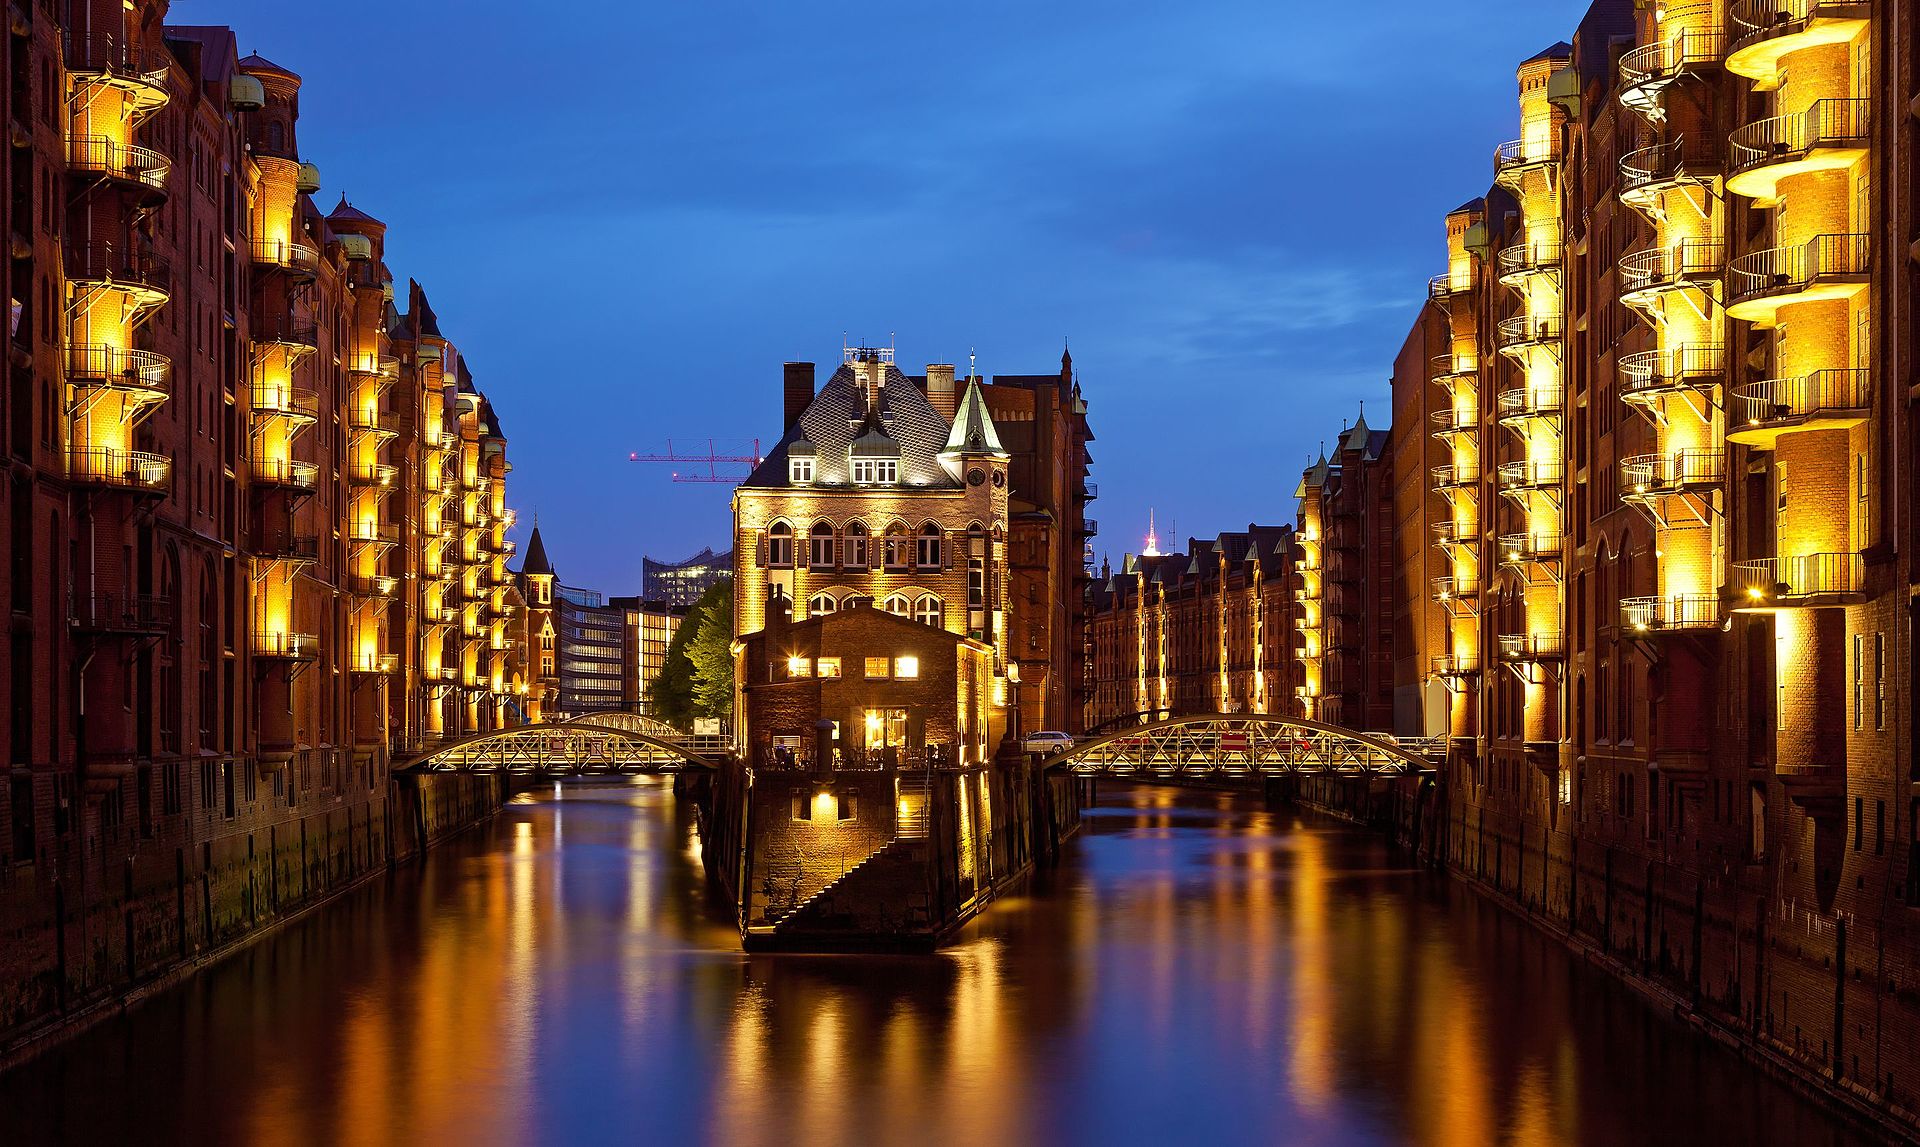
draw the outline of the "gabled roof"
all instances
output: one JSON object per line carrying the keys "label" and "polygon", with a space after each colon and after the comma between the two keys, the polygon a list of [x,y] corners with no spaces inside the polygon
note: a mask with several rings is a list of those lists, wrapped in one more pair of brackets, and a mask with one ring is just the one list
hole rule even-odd
{"label": "gabled roof", "polygon": [[366,223],[381,224],[381,221],[351,205],[343,193],[340,202],[327,218],[331,224],[348,223]]}
{"label": "gabled roof", "polygon": [[942,455],[987,454],[999,457],[1007,457],[1007,451],[1002,447],[996,428],[986,407],[983,393],[977,379],[969,379],[968,386],[943,450]]}
{"label": "gabled roof", "polygon": [[[814,447],[817,457],[813,486],[850,485],[850,449],[857,435],[864,433],[870,420],[865,393],[850,365],[842,365],[824,384],[795,423],[742,484],[745,488],[780,488],[789,487],[788,444],[803,439]],[[899,447],[901,486],[928,488],[955,488],[961,483],[941,462],[940,455],[951,425],[905,377],[888,364],[876,414],[887,436]]]}

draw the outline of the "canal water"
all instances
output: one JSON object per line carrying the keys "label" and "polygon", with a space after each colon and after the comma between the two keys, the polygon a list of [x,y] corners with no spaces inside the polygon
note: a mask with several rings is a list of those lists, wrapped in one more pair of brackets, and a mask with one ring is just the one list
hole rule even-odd
{"label": "canal water", "polygon": [[746,956],[704,881],[689,809],[660,782],[573,785],[520,798],[486,826],[0,1080],[0,1143],[484,1144],[492,1143],[949,1144],[1774,1144],[1813,1147],[1851,1142],[1820,1109],[1652,1010],[1517,920],[1352,827],[1216,793],[1104,786],[1085,833],[1031,895],[1001,902],[947,951],[924,957]]}

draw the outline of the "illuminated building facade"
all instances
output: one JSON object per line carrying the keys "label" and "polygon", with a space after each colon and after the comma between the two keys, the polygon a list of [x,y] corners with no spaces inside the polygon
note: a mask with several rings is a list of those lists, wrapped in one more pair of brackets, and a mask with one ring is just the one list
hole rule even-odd
{"label": "illuminated building facade", "polygon": [[1369,428],[1363,415],[1341,431],[1331,455],[1324,454],[1304,471],[1296,492],[1298,508],[1295,532],[1295,615],[1300,636],[1296,656],[1299,668],[1290,715],[1366,731],[1384,731],[1392,727],[1394,709],[1393,644],[1397,606],[1393,592],[1393,460],[1388,431]]}
{"label": "illuminated building facade", "polygon": [[642,599],[662,602],[682,610],[691,608],[710,587],[733,575],[734,552],[716,553],[709,547],[682,562],[665,562],[649,557],[643,558]]}
{"label": "illuminated building facade", "polygon": [[[504,440],[489,408],[429,323],[394,309],[379,222],[343,203],[329,215],[313,204],[321,176],[298,149],[299,76],[258,56],[240,57],[229,29],[167,26],[164,0],[76,0],[10,6],[3,109],[15,140],[0,156],[0,227],[14,237],[3,422],[12,466],[3,477],[0,581],[16,618],[0,668],[10,699],[3,718],[9,769],[0,804],[11,889],[6,928],[52,941],[51,890],[60,882],[73,951],[89,951],[100,934],[90,915],[104,895],[142,897],[198,878],[297,872],[305,833],[331,833],[372,857],[394,764],[447,737],[507,720],[513,650],[479,606],[504,554]],[[457,579],[479,638],[462,649],[464,677],[443,679],[440,578]],[[258,908],[210,897],[206,932]],[[439,721],[422,713],[444,683],[469,690]],[[8,1014],[29,1014],[36,1002],[0,1001]]]}
{"label": "illuminated building facade", "polygon": [[665,668],[668,648],[686,617],[686,609],[667,602],[628,596],[612,598],[609,604],[621,610],[623,615],[622,707],[630,711],[650,715],[652,709],[648,691]]}

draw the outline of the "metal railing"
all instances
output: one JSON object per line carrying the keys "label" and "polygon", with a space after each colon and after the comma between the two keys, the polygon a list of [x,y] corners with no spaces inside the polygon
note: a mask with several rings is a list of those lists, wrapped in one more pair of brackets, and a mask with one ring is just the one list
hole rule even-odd
{"label": "metal railing", "polygon": [[1733,393],[1735,414],[1740,423],[1750,426],[1795,421],[1819,414],[1866,410],[1870,401],[1870,372],[1866,369],[1835,368],[1821,370],[1799,377],[1769,379],[1735,387]]}
{"label": "metal railing", "polygon": [[357,486],[390,487],[397,481],[398,467],[391,464],[377,463],[370,466],[358,467],[351,470],[349,474],[350,483]]}
{"label": "metal railing", "polygon": [[398,434],[398,414],[390,411],[369,411],[359,407],[355,407],[349,410],[349,429],[358,432],[368,432],[386,435]]}
{"label": "metal railing", "polygon": [[319,259],[318,250],[308,245],[288,240],[257,238],[251,241],[251,253],[254,264],[293,270],[312,272],[317,270]]}
{"label": "metal railing", "polygon": [[1649,85],[1671,80],[1687,68],[1715,64],[1723,57],[1727,46],[1727,35],[1719,29],[1685,29],[1669,40],[1646,45],[1622,55],[1619,68],[1623,102],[1635,107],[1633,93]]}
{"label": "metal railing", "polygon": [[1476,428],[1478,420],[1477,411],[1450,406],[1431,412],[1430,417],[1432,423],[1438,433],[1453,433],[1470,431]]}
{"label": "metal railing", "polygon": [[1433,486],[1438,489],[1447,489],[1476,486],[1480,477],[1478,467],[1473,465],[1442,465],[1431,468],[1431,477]]}
{"label": "metal railing", "polygon": [[1637,251],[1621,257],[1617,265],[1623,293],[1652,290],[1718,277],[1726,264],[1726,244],[1717,239],[1687,239],[1671,246]]}
{"label": "metal railing", "polygon": [[154,149],[140,145],[120,143],[108,136],[71,136],[67,141],[67,165],[74,170],[99,173],[121,181],[138,184],[154,191],[165,192],[171,167],[171,159]]}
{"label": "metal railing", "polygon": [[288,345],[311,349],[318,346],[317,325],[299,322],[289,315],[255,317],[250,328],[251,340],[257,345]]}
{"label": "metal railing", "polygon": [[1478,524],[1470,522],[1464,523],[1454,520],[1444,520],[1432,524],[1432,529],[1436,542],[1443,545],[1461,544],[1471,544],[1479,535]]}
{"label": "metal railing", "polygon": [[1560,559],[1564,545],[1564,537],[1557,533],[1526,532],[1500,535],[1498,539],[1499,554],[1502,561],[1509,564],[1555,560]]}
{"label": "metal railing", "polygon": [[1718,149],[1683,136],[1628,153],[1621,158],[1619,166],[1619,193],[1624,197],[1646,188],[1686,181],[1698,182],[1719,173],[1724,164]]}
{"label": "metal railing", "polygon": [[73,447],[68,450],[68,474],[73,481],[164,494],[170,487],[172,460],[166,456],[150,452],[98,447]]}
{"label": "metal railing", "polygon": [[1562,157],[1562,147],[1557,128],[1551,135],[1533,140],[1523,139],[1504,142],[1497,147],[1495,157],[1495,168],[1496,178],[1531,166],[1556,162]]}
{"label": "metal railing", "polygon": [[1559,416],[1564,408],[1564,398],[1559,389],[1552,387],[1523,385],[1503,391],[1498,397],[1498,413],[1502,420]]}
{"label": "metal railing", "polygon": [[1716,628],[1720,623],[1720,599],[1713,594],[1677,594],[1664,597],[1652,596],[1621,598],[1622,623],[1629,629],[1638,632],[1661,630]]}
{"label": "metal railing", "polygon": [[1735,174],[1767,165],[1798,160],[1815,150],[1827,147],[1860,148],[1868,147],[1872,105],[1870,99],[1830,98],[1818,100],[1801,113],[1757,121],[1740,127],[1729,136],[1731,173]]}
{"label": "metal railing", "polygon": [[1476,656],[1454,655],[1440,655],[1432,658],[1430,663],[1433,674],[1443,677],[1463,677],[1478,674],[1481,668],[1480,659]]}
{"label": "metal railing", "polygon": [[1441,602],[1477,596],[1481,590],[1477,577],[1444,576],[1434,578],[1432,582],[1434,599]]}
{"label": "metal railing", "polygon": [[72,604],[70,621],[73,627],[84,632],[141,634],[164,633],[172,628],[175,613],[170,599],[161,596],[102,592],[90,594],[78,594]]}
{"label": "metal railing", "polygon": [[1625,496],[1656,494],[1722,484],[1725,476],[1723,452],[1717,449],[1682,449],[1666,454],[1651,454],[1628,457],[1620,461],[1620,478]]}
{"label": "metal railing", "polygon": [[399,655],[390,653],[356,653],[350,665],[351,672],[362,674],[384,675],[396,673],[399,668]]}
{"label": "metal railing", "polygon": [[1501,320],[1496,326],[1496,344],[1502,351],[1560,342],[1563,331],[1561,322],[1557,317],[1537,318],[1520,315]]}
{"label": "metal railing", "polygon": [[372,575],[356,575],[352,580],[353,592],[364,597],[388,598],[393,596],[399,586],[399,578],[393,575],[376,574]]}
{"label": "metal railing", "polygon": [[377,543],[392,544],[397,542],[399,537],[399,527],[395,524],[355,520],[349,525],[348,535],[350,540],[357,543]]}
{"label": "metal railing", "polygon": [[1564,634],[1550,633],[1499,634],[1498,641],[1499,655],[1503,661],[1538,661],[1563,659],[1566,655],[1566,642]]}
{"label": "metal railing", "polygon": [[83,79],[104,76],[134,83],[152,90],[162,102],[167,97],[170,54],[163,51],[151,51],[122,37],[103,33],[65,36],[63,44],[63,60],[68,71]]}
{"label": "metal railing", "polygon": [[1565,476],[1564,462],[1559,461],[1537,460],[1519,460],[1503,463],[1497,468],[1498,479],[1502,488],[1525,489],[1538,489],[1556,487],[1563,483]]}
{"label": "metal railing", "polygon": [[252,479],[257,484],[270,485],[310,490],[316,488],[318,476],[318,466],[314,463],[290,459],[252,459],[249,464]]}
{"label": "metal railing", "polygon": [[1497,261],[1500,275],[1504,278],[1559,269],[1564,257],[1564,248],[1559,242],[1540,241],[1536,242],[1522,242],[1508,247],[1498,252]]}
{"label": "metal railing", "polygon": [[1860,11],[1864,6],[1859,0],[1735,0],[1728,9],[1733,29],[1733,48],[1737,50],[1766,39],[1803,32],[1815,17],[1825,13],[1838,14],[1847,11]]}
{"label": "metal railing", "polygon": [[68,380],[135,388],[162,393],[170,391],[172,363],[168,356],[152,351],[130,349],[100,344],[69,344],[66,355]]}
{"label": "metal railing", "polygon": [[1816,596],[1858,593],[1863,583],[1863,563],[1859,553],[1827,552],[1760,559],[1733,563],[1729,586],[1736,595],[1751,603]]}
{"label": "metal railing", "polygon": [[318,395],[310,392],[301,392],[287,386],[266,386],[256,385],[251,388],[251,407],[256,414],[266,414],[275,416],[317,419],[319,407]]}
{"label": "metal railing", "polygon": [[63,268],[68,279],[96,287],[126,286],[161,295],[170,294],[172,277],[170,262],[151,252],[103,242],[79,244],[69,249],[63,257]]}
{"label": "metal railing", "polygon": [[1801,291],[1823,278],[1863,276],[1868,272],[1869,238],[1866,234],[1825,234],[1816,236],[1797,246],[1760,251],[1736,259],[1730,266],[1732,292],[1736,300]]}
{"label": "metal railing", "polygon": [[1622,357],[1619,361],[1622,397],[1626,400],[1645,399],[1657,394],[1681,388],[1711,386],[1719,382],[1725,370],[1725,349],[1719,344],[1705,344],[1634,353]]}
{"label": "metal railing", "polygon": [[265,559],[312,563],[318,561],[318,538],[313,535],[282,534],[278,536],[257,541],[252,548],[253,555]]}
{"label": "metal railing", "polygon": [[255,631],[251,638],[254,655],[265,658],[303,661],[314,660],[318,654],[319,644],[317,635],[311,634],[287,632]]}

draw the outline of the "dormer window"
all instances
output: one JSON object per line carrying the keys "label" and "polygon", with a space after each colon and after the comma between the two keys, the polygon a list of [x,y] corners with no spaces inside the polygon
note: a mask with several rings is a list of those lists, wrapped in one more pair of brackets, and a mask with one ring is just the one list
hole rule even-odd
{"label": "dormer window", "polygon": [[893,458],[853,458],[852,464],[853,483],[865,485],[889,485],[898,483],[898,461]]}
{"label": "dormer window", "polygon": [[791,457],[789,461],[789,475],[791,484],[804,485],[811,484],[814,478],[814,467],[815,459],[811,457]]}

